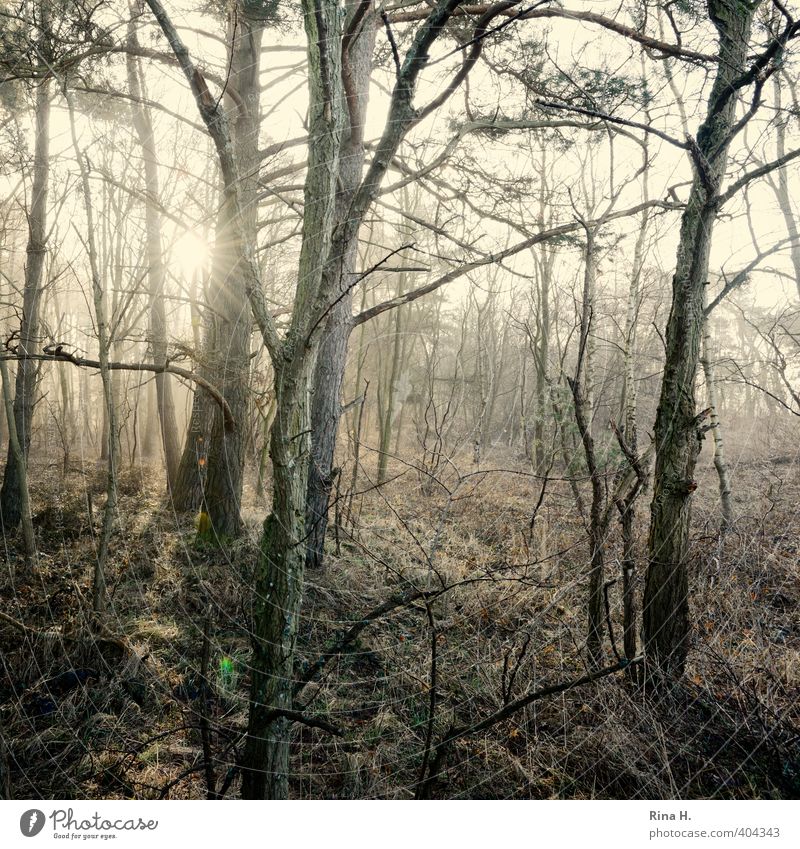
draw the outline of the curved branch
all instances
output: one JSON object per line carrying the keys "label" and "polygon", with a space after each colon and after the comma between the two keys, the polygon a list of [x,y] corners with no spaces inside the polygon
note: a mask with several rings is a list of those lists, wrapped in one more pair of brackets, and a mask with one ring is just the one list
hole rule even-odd
{"label": "curved branch", "polygon": [[[170,373],[195,383],[205,390],[217,404],[220,408],[223,416],[225,432],[233,432],[236,428],[236,423],[229,405],[219,390],[203,377],[183,368],[168,363],[162,364],[109,362],[106,367],[110,370],[137,371],[150,372],[155,374],[164,373]],[[36,355],[32,354],[24,355],[15,353],[2,355],[0,359],[20,361],[29,360],[71,363],[77,367],[99,369],[101,362],[77,356],[63,351],[50,353],[45,348],[45,353]]]}
{"label": "curved branch", "polygon": [[[717,63],[720,59],[713,55],[691,50],[682,46],[662,41],[612,19],[591,11],[580,11],[555,7],[534,9],[521,15],[521,19],[526,20],[541,18],[558,18],[594,24],[638,43],[645,47],[682,60],[707,63]],[[426,17],[428,9],[424,8],[390,13],[389,17],[392,23],[411,22]],[[489,4],[468,4],[454,11],[453,16],[461,16],[483,14],[490,8]],[[508,10],[502,14],[510,15],[515,14]]]}

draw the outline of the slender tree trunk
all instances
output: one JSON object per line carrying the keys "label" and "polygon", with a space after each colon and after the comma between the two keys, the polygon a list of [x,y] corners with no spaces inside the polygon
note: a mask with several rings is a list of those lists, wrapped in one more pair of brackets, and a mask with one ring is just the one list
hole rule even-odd
{"label": "slender tree trunk", "polygon": [[[36,94],[36,131],[31,205],[28,216],[28,237],[24,283],[22,318],[20,328],[18,351],[22,355],[38,353],[42,281],[46,252],[47,202],[50,165],[49,155],[50,83],[47,79],[39,84]],[[27,460],[30,444],[38,381],[38,365],[34,360],[19,359],[17,366],[14,402],[14,419],[23,457]],[[21,500],[23,483],[21,479],[27,464],[21,467],[9,443],[7,461],[0,496],[0,509],[4,530],[10,530],[19,524],[22,509]]]}
{"label": "slender tree trunk", "polygon": [[[633,263],[627,299],[626,320],[623,341],[623,384],[620,403],[622,432],[626,441],[634,450],[637,442],[636,342],[641,284],[641,278],[644,262],[644,246],[649,216],[646,210],[642,215],[641,222],[635,245]],[[647,198],[647,191],[645,187],[645,201]]]}
{"label": "slender tree trunk", "polygon": [[546,467],[545,448],[545,424],[548,407],[548,366],[550,343],[550,295],[553,255],[543,246],[543,255],[540,265],[540,293],[538,337],[536,348],[535,369],[534,444],[534,455],[537,474],[542,474]]}
{"label": "slender tree trunk", "polygon": [[[798,295],[800,297],[800,230],[797,223],[797,217],[794,211],[789,186],[789,168],[779,168],[777,174],[777,185],[773,183],[780,210],[785,222],[788,235],[791,240],[789,249]],[[790,117],[783,112],[782,105],[781,88],[779,74],[774,74],[773,79],[773,89],[775,97],[776,145],[776,157],[781,159],[786,153],[786,124]]]}
{"label": "slender tree trunk", "polygon": [[757,4],[742,3],[737,0],[708,0],[709,14],[719,33],[719,62],[707,113],[696,139],[700,164],[695,163],[695,174],[688,203],[682,219],[673,288],[672,306],[666,333],[666,359],[655,426],[656,457],[649,543],[649,561],[643,604],[644,646],[654,671],[681,675],[685,666],[690,632],[688,588],[688,549],[692,494],[696,487],[694,472],[700,445],[695,400],[695,383],[703,326],[703,306],[713,228],[717,217],[719,185],[725,173],[736,108],[738,90],[734,84],[747,67],[747,52],[752,20]]}
{"label": "slender tree trunk", "polygon": [[73,145],[80,172],[87,227],[87,247],[90,266],[99,354],[98,358],[103,389],[108,437],[107,480],[106,490],[107,495],[93,579],[93,611],[101,616],[105,613],[107,604],[106,572],[110,543],[117,511],[117,475],[119,460],[119,433],[117,423],[114,385],[111,372],[108,367],[111,342],[106,311],[106,294],[101,275],[95,237],[94,214],[88,170],[76,134],[74,111],[72,101],[68,99],[71,132]]}
{"label": "slender tree trunk", "polygon": [[[152,123],[148,109],[141,102],[143,87],[137,61],[132,52],[126,57],[129,92],[134,99],[132,103],[132,118],[142,151],[146,193],[145,216],[150,304],[150,339],[153,361],[157,365],[167,363],[167,334],[164,295],[165,273],[161,236],[161,217],[157,206],[159,198],[158,164]],[[180,450],[170,376],[166,373],[155,374],[155,383],[158,417],[166,468],[167,484],[171,492],[176,483],[180,458]],[[133,48],[138,47],[134,6],[128,26],[128,45]]]}
{"label": "slender tree trunk", "polygon": [[[388,382],[386,403],[380,435],[377,477],[377,483],[382,484],[386,479],[388,461],[391,445],[395,415],[395,403],[402,358],[402,309],[396,309],[394,317],[394,334],[391,363]],[[406,273],[401,273],[399,281],[397,296],[401,295],[405,292],[406,278]]]}
{"label": "slender tree trunk", "polygon": [[604,583],[605,563],[605,548],[608,525],[607,512],[605,508],[606,498],[602,474],[598,465],[592,431],[593,396],[591,390],[592,375],[591,340],[593,332],[593,313],[596,269],[595,244],[595,232],[587,228],[586,237],[583,299],[581,317],[578,362],[575,379],[570,379],[569,384],[572,391],[576,421],[581,439],[592,488],[588,534],[590,549],[588,605],[587,654],[590,667],[598,668],[602,663],[605,628]]}
{"label": "slender tree trunk", "polygon": [[715,370],[711,353],[710,318],[706,317],[704,322],[701,361],[704,373],[709,413],[709,421],[714,442],[714,465],[718,476],[720,496],[721,518],[720,530],[723,535],[728,529],[732,521],[732,507],[730,478],[725,453],[723,435],[717,407],[717,390]]}

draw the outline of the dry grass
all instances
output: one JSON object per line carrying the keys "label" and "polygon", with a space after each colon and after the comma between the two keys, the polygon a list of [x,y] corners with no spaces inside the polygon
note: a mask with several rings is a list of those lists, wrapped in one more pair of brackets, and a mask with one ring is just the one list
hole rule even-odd
{"label": "dry grass", "polygon": [[[529,514],[539,495],[539,481],[505,471],[476,476],[425,496],[415,471],[395,462],[390,484],[355,497],[356,525],[332,534],[326,571],[309,575],[299,640],[299,675],[347,627],[392,595],[409,587],[453,587],[430,604],[413,603],[375,621],[301,694],[305,712],[341,727],[341,738],[312,727],[295,725],[292,794],[304,798],[408,798],[418,782],[430,717],[432,644],[437,656],[434,743],[451,727],[491,714],[507,696],[583,674],[585,535],[566,483],[552,482],[531,535]],[[123,638],[118,654],[94,640],[85,616],[94,546],[85,493],[97,483],[76,475],[63,484],[40,474],[34,477],[40,558],[34,578],[8,574],[0,591],[3,612],[46,634],[26,635],[0,622],[0,713],[15,796],[22,797],[205,797],[201,728],[204,712],[209,716],[216,783],[236,795],[235,759],[246,722],[249,642],[248,584],[256,550],[258,509],[249,495],[248,515],[254,518],[247,537],[225,552],[196,547],[191,520],[177,519],[162,501],[156,476],[140,472],[124,481],[120,528],[113,547],[111,631]],[[715,528],[715,481],[706,467],[697,498],[692,568],[694,639],[686,681],[655,701],[620,675],[537,702],[489,730],[457,741],[445,762],[433,795],[452,798],[788,798],[800,793],[800,642],[798,558],[800,479],[796,465],[760,461],[735,470],[739,519],[720,547]],[[210,615],[209,680],[202,682],[203,628]],[[56,676],[83,670],[85,679],[66,689]],[[486,467],[514,469],[520,462],[497,454]],[[611,587],[612,621],[620,633],[619,592]],[[609,571],[616,572],[617,539],[610,542]],[[370,460],[368,456],[359,488],[369,489]],[[96,526],[103,497],[94,492]],[[646,511],[646,496],[639,508],[640,533]],[[6,562],[19,559],[10,540]]]}

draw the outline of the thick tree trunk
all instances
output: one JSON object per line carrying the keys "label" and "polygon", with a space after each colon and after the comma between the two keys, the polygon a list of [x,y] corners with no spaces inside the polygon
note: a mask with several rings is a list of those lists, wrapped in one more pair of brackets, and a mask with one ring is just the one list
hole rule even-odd
{"label": "thick tree trunk", "polygon": [[230,96],[226,98],[231,114],[231,133],[238,174],[238,215],[232,203],[224,202],[218,219],[212,271],[212,292],[209,303],[211,332],[205,352],[216,382],[239,425],[232,431],[226,431],[222,415],[214,408],[207,446],[207,476],[205,481],[204,506],[218,540],[234,536],[241,531],[240,510],[248,428],[250,343],[252,318],[246,288],[248,270],[243,262],[240,240],[255,245],[257,221],[258,147],[260,123],[260,61],[264,22],[251,14],[250,4],[240,0],[231,19],[231,47],[229,84],[238,94],[235,104]]}
{"label": "thick tree trunk", "polygon": [[738,93],[734,84],[746,68],[748,40],[755,7],[737,0],[708,0],[709,13],[719,33],[719,63],[706,117],[698,132],[694,180],[681,225],[671,311],[667,327],[665,367],[655,425],[656,458],[649,544],[649,562],[643,604],[644,645],[653,669],[661,673],[682,674],[685,665],[690,635],[687,564],[692,492],[696,489],[694,472],[700,445],[695,400],[695,383],[703,326],[704,289],[706,284],[712,232],[718,211],[716,202],[726,167]]}
{"label": "thick tree trunk", "polygon": [[[197,385],[193,392],[191,409],[185,438],[172,495],[173,508],[179,512],[193,512],[199,509],[202,504],[207,464],[206,451],[212,413],[210,400],[206,392]],[[213,377],[207,369],[201,353],[203,332],[201,328],[203,320],[198,301],[198,276],[196,272],[192,279],[190,294],[190,302],[195,368],[200,374],[208,379]]]}
{"label": "thick tree trunk", "polygon": [[231,41],[229,84],[237,94],[235,100],[229,96],[224,99],[230,116],[231,136],[237,171],[237,196],[235,200],[228,189],[218,214],[200,368],[201,374],[220,389],[239,427],[227,432],[218,406],[210,402],[205,393],[195,391],[187,433],[177,471],[173,499],[176,509],[186,511],[201,509],[207,513],[216,538],[222,540],[238,535],[241,529],[240,512],[248,429],[251,314],[246,288],[248,272],[241,244],[255,242],[257,222],[257,188],[259,168],[258,141],[260,125],[260,60],[264,21],[251,14],[251,5],[240,0],[231,19]]}
{"label": "thick tree trunk", "polygon": [[306,361],[298,373],[291,369],[276,375],[277,414],[272,426],[270,448],[273,470],[272,511],[264,523],[260,554],[255,581],[256,599],[254,612],[251,704],[244,761],[242,796],[248,799],[282,799],[288,796],[290,720],[275,713],[291,709],[293,700],[293,662],[304,575],[306,488],[310,446],[310,424],[309,391],[311,362]]}
{"label": "thick tree trunk", "polygon": [[[50,167],[49,148],[50,86],[46,79],[39,84],[36,95],[36,131],[31,206],[28,216],[28,241],[26,251],[27,259],[25,269],[22,316],[18,350],[20,354],[38,354],[41,292],[44,264],[46,253],[46,221],[48,188]],[[38,364],[32,360],[20,359],[17,365],[14,402],[14,415],[17,433],[23,457],[27,460],[31,437],[32,421],[35,409],[38,377]],[[21,479],[26,467],[21,468],[9,442],[7,460],[0,497],[0,510],[4,529],[8,531],[18,525],[21,517]]]}
{"label": "thick tree trunk", "polygon": [[210,400],[202,389],[196,386],[192,398],[192,404],[185,442],[176,476],[176,481],[172,494],[172,503],[177,512],[193,512],[202,506],[207,464],[206,450],[209,428],[209,420],[211,415]]}

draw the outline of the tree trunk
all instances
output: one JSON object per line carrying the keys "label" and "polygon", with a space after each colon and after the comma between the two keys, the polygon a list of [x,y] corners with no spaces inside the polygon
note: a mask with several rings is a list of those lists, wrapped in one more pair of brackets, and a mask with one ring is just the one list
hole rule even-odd
{"label": "tree trunk", "polygon": [[[793,208],[789,187],[789,168],[779,168],[777,174],[777,185],[773,184],[780,210],[785,222],[790,242],[789,249],[798,295],[800,297],[800,231],[797,224],[797,218]],[[778,74],[774,74],[773,79],[773,88],[775,96],[776,146],[776,158],[780,158],[786,155],[786,124],[789,119],[788,115],[784,114],[782,107],[781,88]]]}
{"label": "tree trunk", "polygon": [[111,344],[106,307],[107,296],[101,275],[94,228],[94,215],[88,169],[77,139],[73,103],[65,91],[68,103],[72,141],[80,172],[87,228],[86,242],[91,272],[95,319],[99,352],[98,357],[102,382],[108,437],[106,501],[93,578],[93,611],[100,616],[105,614],[107,603],[106,572],[110,543],[117,511],[117,474],[119,459],[119,433],[117,425],[114,385],[109,367],[109,349]]}
{"label": "tree trunk", "polygon": [[305,520],[307,473],[309,462],[311,417],[309,408],[310,362],[306,361],[296,374],[291,368],[275,375],[277,412],[271,431],[270,448],[273,470],[272,511],[264,523],[259,560],[255,579],[256,599],[254,612],[251,699],[241,795],[247,799],[284,799],[288,797],[289,747],[290,722],[286,717],[276,715],[276,711],[291,709],[293,700],[293,665],[305,561]]}
{"label": "tree trunk", "polygon": [[[388,382],[386,403],[380,433],[377,479],[379,485],[385,482],[395,415],[395,403],[402,356],[402,309],[397,309],[394,318],[394,334],[391,363]],[[406,276],[405,271],[400,276],[397,296],[401,295],[405,292]]]}
{"label": "tree trunk", "polygon": [[706,117],[698,132],[695,174],[688,203],[682,218],[673,289],[672,306],[666,333],[666,359],[655,426],[656,457],[649,543],[649,561],[643,604],[644,646],[653,669],[659,673],[682,674],[685,665],[690,634],[687,565],[692,492],[696,489],[694,472],[700,445],[695,404],[695,382],[703,325],[704,288],[706,284],[712,232],[718,213],[716,201],[726,166],[737,101],[736,81],[746,68],[750,28],[757,4],[752,5],[733,0],[708,0],[709,13],[719,33],[719,63]]}
{"label": "tree trunk", "polygon": [[[161,236],[161,217],[157,207],[159,196],[158,164],[155,147],[153,127],[148,109],[141,102],[143,86],[140,82],[140,69],[132,52],[126,56],[129,91],[133,98],[132,107],[132,118],[142,151],[147,201],[145,211],[150,307],[150,339],[153,361],[156,365],[167,363],[167,336],[164,294],[165,274]],[[171,492],[176,483],[180,458],[180,451],[170,375],[164,372],[155,375],[157,407],[166,469],[167,484]],[[128,45],[133,48],[138,46],[134,8],[128,27]]]}
{"label": "tree trunk", "polygon": [[36,554],[36,544],[30,509],[26,469],[26,458],[17,434],[12,402],[10,392],[10,381],[6,359],[0,358],[0,376],[2,380],[2,394],[6,419],[8,424],[9,438],[9,448],[15,458],[19,471],[19,500],[20,516],[23,532],[26,569],[30,569]]}
{"label": "tree trunk", "polygon": [[228,198],[223,204],[218,218],[213,261],[210,303],[210,336],[207,340],[206,356],[213,375],[212,380],[222,393],[238,425],[233,431],[226,431],[221,413],[214,404],[207,446],[207,472],[204,495],[204,509],[208,513],[215,536],[221,540],[238,535],[241,530],[240,510],[248,428],[251,313],[246,290],[247,269],[242,259],[239,239],[255,245],[257,222],[257,190],[259,167],[258,140],[260,125],[260,61],[264,22],[249,13],[248,3],[240,0],[230,22],[232,33],[229,84],[238,94],[235,105],[231,97],[225,97],[231,113],[231,135],[238,172],[238,212]]}
{"label": "tree trunk", "polygon": [[[18,350],[22,355],[38,353],[40,312],[40,303],[47,234],[46,227],[47,199],[50,167],[49,148],[50,88],[49,79],[39,83],[36,95],[36,128],[33,179],[28,225],[27,261],[25,266],[23,304]],[[35,408],[38,378],[38,364],[32,360],[20,359],[17,365],[14,402],[14,415],[22,456],[27,460],[31,437],[32,420]],[[20,522],[22,507],[21,503],[22,477],[26,468],[20,466],[9,442],[7,460],[0,497],[0,512],[5,531],[15,528]]]}
{"label": "tree trunk", "polygon": [[[191,410],[185,438],[172,495],[172,505],[177,512],[192,512],[198,510],[202,503],[205,480],[205,471],[207,467],[206,447],[210,426],[210,417],[212,413],[209,396],[201,387],[196,386],[193,392]],[[201,357],[202,343],[201,325],[203,321],[198,301],[198,274],[196,271],[192,278],[190,293],[190,305],[195,367],[204,377],[211,378]]]}
{"label": "tree trunk", "polygon": [[723,535],[728,529],[732,521],[732,507],[730,478],[725,453],[723,435],[717,407],[717,389],[714,363],[711,356],[710,318],[706,317],[704,323],[701,360],[704,373],[709,413],[709,421],[714,442],[714,465],[718,476],[720,496],[721,518],[720,530]]}
{"label": "tree trunk", "polygon": [[[312,434],[312,462],[309,468],[307,511],[308,551],[306,565],[310,568],[319,568],[323,562],[330,493],[337,472],[334,468],[334,455],[341,409],[341,390],[347,359],[347,349],[352,326],[352,297],[357,259],[358,226],[346,226],[354,194],[361,182],[364,160],[363,132],[369,89],[376,16],[367,11],[361,33],[350,47],[349,56],[351,101],[349,133],[343,142],[339,163],[338,193],[336,207],[336,234],[325,272],[323,286],[335,302],[328,315],[314,376],[311,420]],[[349,6],[351,11],[359,4],[351,2]]]}
{"label": "tree trunk", "polygon": [[569,384],[572,391],[576,422],[581,439],[592,488],[592,498],[590,507],[588,535],[590,550],[588,601],[587,657],[590,668],[596,669],[602,665],[603,645],[605,630],[604,582],[605,562],[605,548],[608,525],[603,474],[598,466],[592,431],[592,363],[590,357],[596,269],[595,244],[596,232],[587,228],[586,237],[583,299],[581,317],[578,360],[575,379],[570,379]]}

